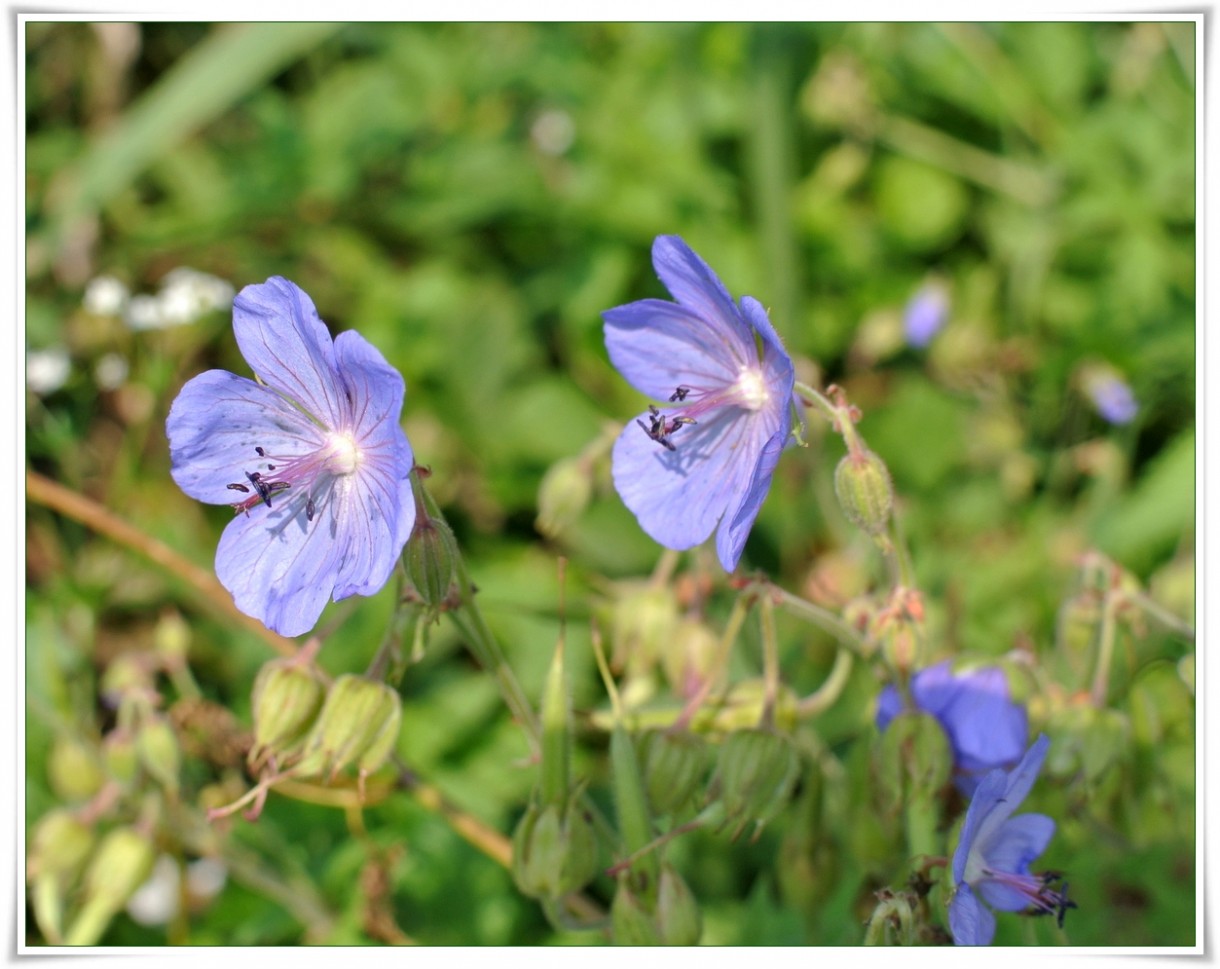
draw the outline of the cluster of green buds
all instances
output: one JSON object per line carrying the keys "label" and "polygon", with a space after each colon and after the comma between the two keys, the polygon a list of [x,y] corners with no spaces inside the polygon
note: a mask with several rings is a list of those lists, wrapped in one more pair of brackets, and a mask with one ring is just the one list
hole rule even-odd
{"label": "cluster of green buds", "polygon": [[619,945],[652,946],[660,945],[689,946],[697,944],[702,932],[701,918],[696,899],[685,881],[671,864],[661,863],[657,885],[632,886],[636,880],[628,873],[622,874],[611,908],[611,928],[614,942]]}
{"label": "cluster of green buds", "polygon": [[357,675],[346,674],[337,678],[330,687],[318,716],[302,743],[301,756],[292,769],[295,776],[325,775],[329,780],[348,765],[356,768],[361,781],[384,764],[392,754],[398,738],[401,719],[401,699],[396,691],[383,682]]}
{"label": "cluster of green buds", "polygon": [[725,815],[734,826],[731,837],[737,838],[748,825],[754,824],[756,837],[763,827],[780,812],[790,799],[800,774],[801,762],[799,752],[789,737],[768,727],[760,726],[734,731],[726,737],[720,748],[716,778]]}
{"label": "cluster of green buds", "polygon": [[597,872],[598,856],[597,835],[581,789],[571,783],[570,756],[571,714],[562,639],[556,649],[546,682],[542,708],[542,740],[540,780],[513,834],[512,875],[519,889],[530,897],[552,901],[579,890],[589,883]]}

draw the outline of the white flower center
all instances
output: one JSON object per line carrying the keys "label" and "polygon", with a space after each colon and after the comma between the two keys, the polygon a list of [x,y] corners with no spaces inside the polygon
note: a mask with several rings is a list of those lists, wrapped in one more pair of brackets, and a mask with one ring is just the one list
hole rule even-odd
{"label": "white flower center", "polygon": [[769,394],[762,375],[757,369],[743,368],[740,373],[734,388],[736,397],[741,407],[754,411],[758,410],[769,400]]}
{"label": "white flower center", "polygon": [[326,470],[335,475],[347,475],[354,472],[362,460],[362,453],[350,434],[332,434],[328,441],[328,451],[325,461]]}

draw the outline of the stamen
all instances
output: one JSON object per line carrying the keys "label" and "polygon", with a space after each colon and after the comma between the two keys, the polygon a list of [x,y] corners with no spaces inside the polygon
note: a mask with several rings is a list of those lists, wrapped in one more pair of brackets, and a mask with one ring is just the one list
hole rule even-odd
{"label": "stamen", "polygon": [[315,514],[315,504],[313,498],[308,498],[306,506],[306,511],[307,521],[312,521]]}
{"label": "stamen", "polygon": [[680,402],[684,401],[691,391],[691,388],[681,385],[679,385],[669,399],[670,402]]}
{"label": "stamen", "polygon": [[249,488],[242,484],[238,483],[231,483],[226,486],[230,490],[239,491],[243,493],[249,493]]}

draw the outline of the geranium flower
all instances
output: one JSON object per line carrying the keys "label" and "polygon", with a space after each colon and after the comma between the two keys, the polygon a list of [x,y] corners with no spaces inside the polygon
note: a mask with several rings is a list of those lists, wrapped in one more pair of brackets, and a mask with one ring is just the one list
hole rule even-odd
{"label": "geranium flower", "polygon": [[238,514],[223,531],[216,554],[216,573],[240,609],[282,635],[295,636],[311,630],[329,600],[376,593],[385,585],[412,529],[415,513],[408,476],[413,466],[413,452],[398,422],[404,396],[404,380],[362,336],[349,330],[333,341],[308,295],[288,280],[274,276],[265,283],[245,287],[234,300],[234,335],[259,382],[217,369],[196,376],[185,385],[171,407],[167,422],[174,481],[191,497],[212,504],[232,504]]}
{"label": "geranium flower", "polygon": [[1002,911],[1030,910],[1035,914],[1055,914],[1061,927],[1067,910],[1077,906],[1067,898],[1067,883],[1060,892],[1050,887],[1063,879],[1059,872],[1029,873],[1029,864],[1044,851],[1055,830],[1055,821],[1042,814],[1027,814],[1011,817],[1033,785],[1049,747],[1049,739],[1041,734],[1012,773],[994,769],[979,785],[969,806],[952,863],[954,893],[949,903],[949,922],[956,945],[988,945],[993,939],[996,925],[994,915],[982,902]]}
{"label": "geranium flower", "polygon": [[[948,660],[914,674],[911,684],[912,700],[918,709],[935,717],[945,731],[953,750],[955,783],[965,796],[973,793],[983,775],[998,767],[1006,768],[1017,762],[1025,751],[1028,735],[1027,715],[1024,708],[1010,699],[1007,679],[1002,668],[991,667],[955,675]],[[876,719],[877,727],[883,731],[892,719],[902,712],[902,700],[896,688],[888,685],[880,694]]]}
{"label": "geranium flower", "polygon": [[904,332],[909,345],[916,348],[925,347],[939,331],[947,319],[949,308],[948,292],[943,284],[938,282],[930,282],[921,287],[911,298],[904,308],[903,317]]}
{"label": "geranium flower", "polygon": [[662,545],[679,551],[700,544],[717,530],[717,554],[727,572],[736,568],[746,539],[769,488],[772,474],[792,429],[794,372],[792,363],[760,302],[746,295],[736,304],[715,273],[677,236],[659,236],[652,249],[655,271],[677,302],[648,298],[603,312],[606,345],[612,363],[636,390],[660,403],[627,424],[613,447],[612,471],[616,489],[645,532]]}

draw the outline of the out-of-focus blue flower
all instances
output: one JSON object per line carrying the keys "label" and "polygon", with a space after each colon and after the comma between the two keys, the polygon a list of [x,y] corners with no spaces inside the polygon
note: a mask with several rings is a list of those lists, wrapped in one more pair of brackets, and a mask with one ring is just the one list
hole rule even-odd
{"label": "out-of-focus blue flower", "polygon": [[611,361],[635,389],[661,403],[627,425],[613,447],[612,468],[615,487],[646,533],[663,546],[680,550],[696,546],[717,530],[716,550],[726,572],[736,568],[746,539],[769,488],[774,468],[792,430],[794,367],[760,302],[746,295],[737,305],[712,269],[677,236],[659,236],[651,250],[656,273],[677,302],[648,298],[603,312],[605,339]]}
{"label": "out-of-focus blue flower", "polygon": [[[1025,750],[1028,734],[1027,714],[1024,708],[1011,700],[1006,676],[1000,667],[991,667],[954,675],[947,660],[915,674],[911,683],[912,700],[918,709],[936,718],[948,737],[953,750],[955,783],[965,796],[973,793],[983,775],[996,768],[1008,767],[1017,762]],[[877,727],[883,731],[893,718],[902,711],[902,700],[896,688],[888,685],[880,694],[876,719]]]}
{"label": "out-of-focus blue flower", "polygon": [[1122,378],[1115,374],[1104,374],[1086,382],[1086,389],[1091,400],[1102,418],[1112,424],[1119,425],[1128,423],[1134,419],[1138,412],[1138,405],[1130,387]]}
{"label": "out-of-focus blue flower", "polygon": [[167,420],[173,478],[190,497],[212,504],[233,504],[238,514],[223,532],[216,555],[216,573],[241,610],[282,635],[295,636],[311,630],[329,599],[373,594],[384,586],[411,532],[416,514],[408,477],[413,465],[412,451],[399,422],[405,387],[401,376],[361,335],[349,330],[333,341],[308,295],[290,281],[275,276],[263,284],[247,286],[233,301],[234,331],[239,346],[260,382],[215,369],[190,379],[175,400]]}
{"label": "out-of-focus blue flower", "polygon": [[925,347],[942,327],[947,319],[949,307],[948,293],[944,285],[938,282],[930,282],[925,284],[913,295],[904,308],[903,318],[904,330],[907,342],[911,347],[920,348]]}
{"label": "out-of-focus blue flower", "polygon": [[1002,911],[1032,910],[1036,914],[1056,914],[1061,927],[1066,911],[1077,906],[1067,898],[1067,883],[1060,892],[1050,887],[1063,879],[1060,873],[1030,874],[1028,865],[1044,851],[1055,830],[1055,821],[1042,814],[1027,814],[1011,817],[1033,785],[1049,747],[1048,737],[1040,735],[1013,771],[994,770],[980,783],[969,806],[952,863],[954,893],[949,903],[950,928],[956,945],[989,945],[995,935],[995,916],[982,902]]}

